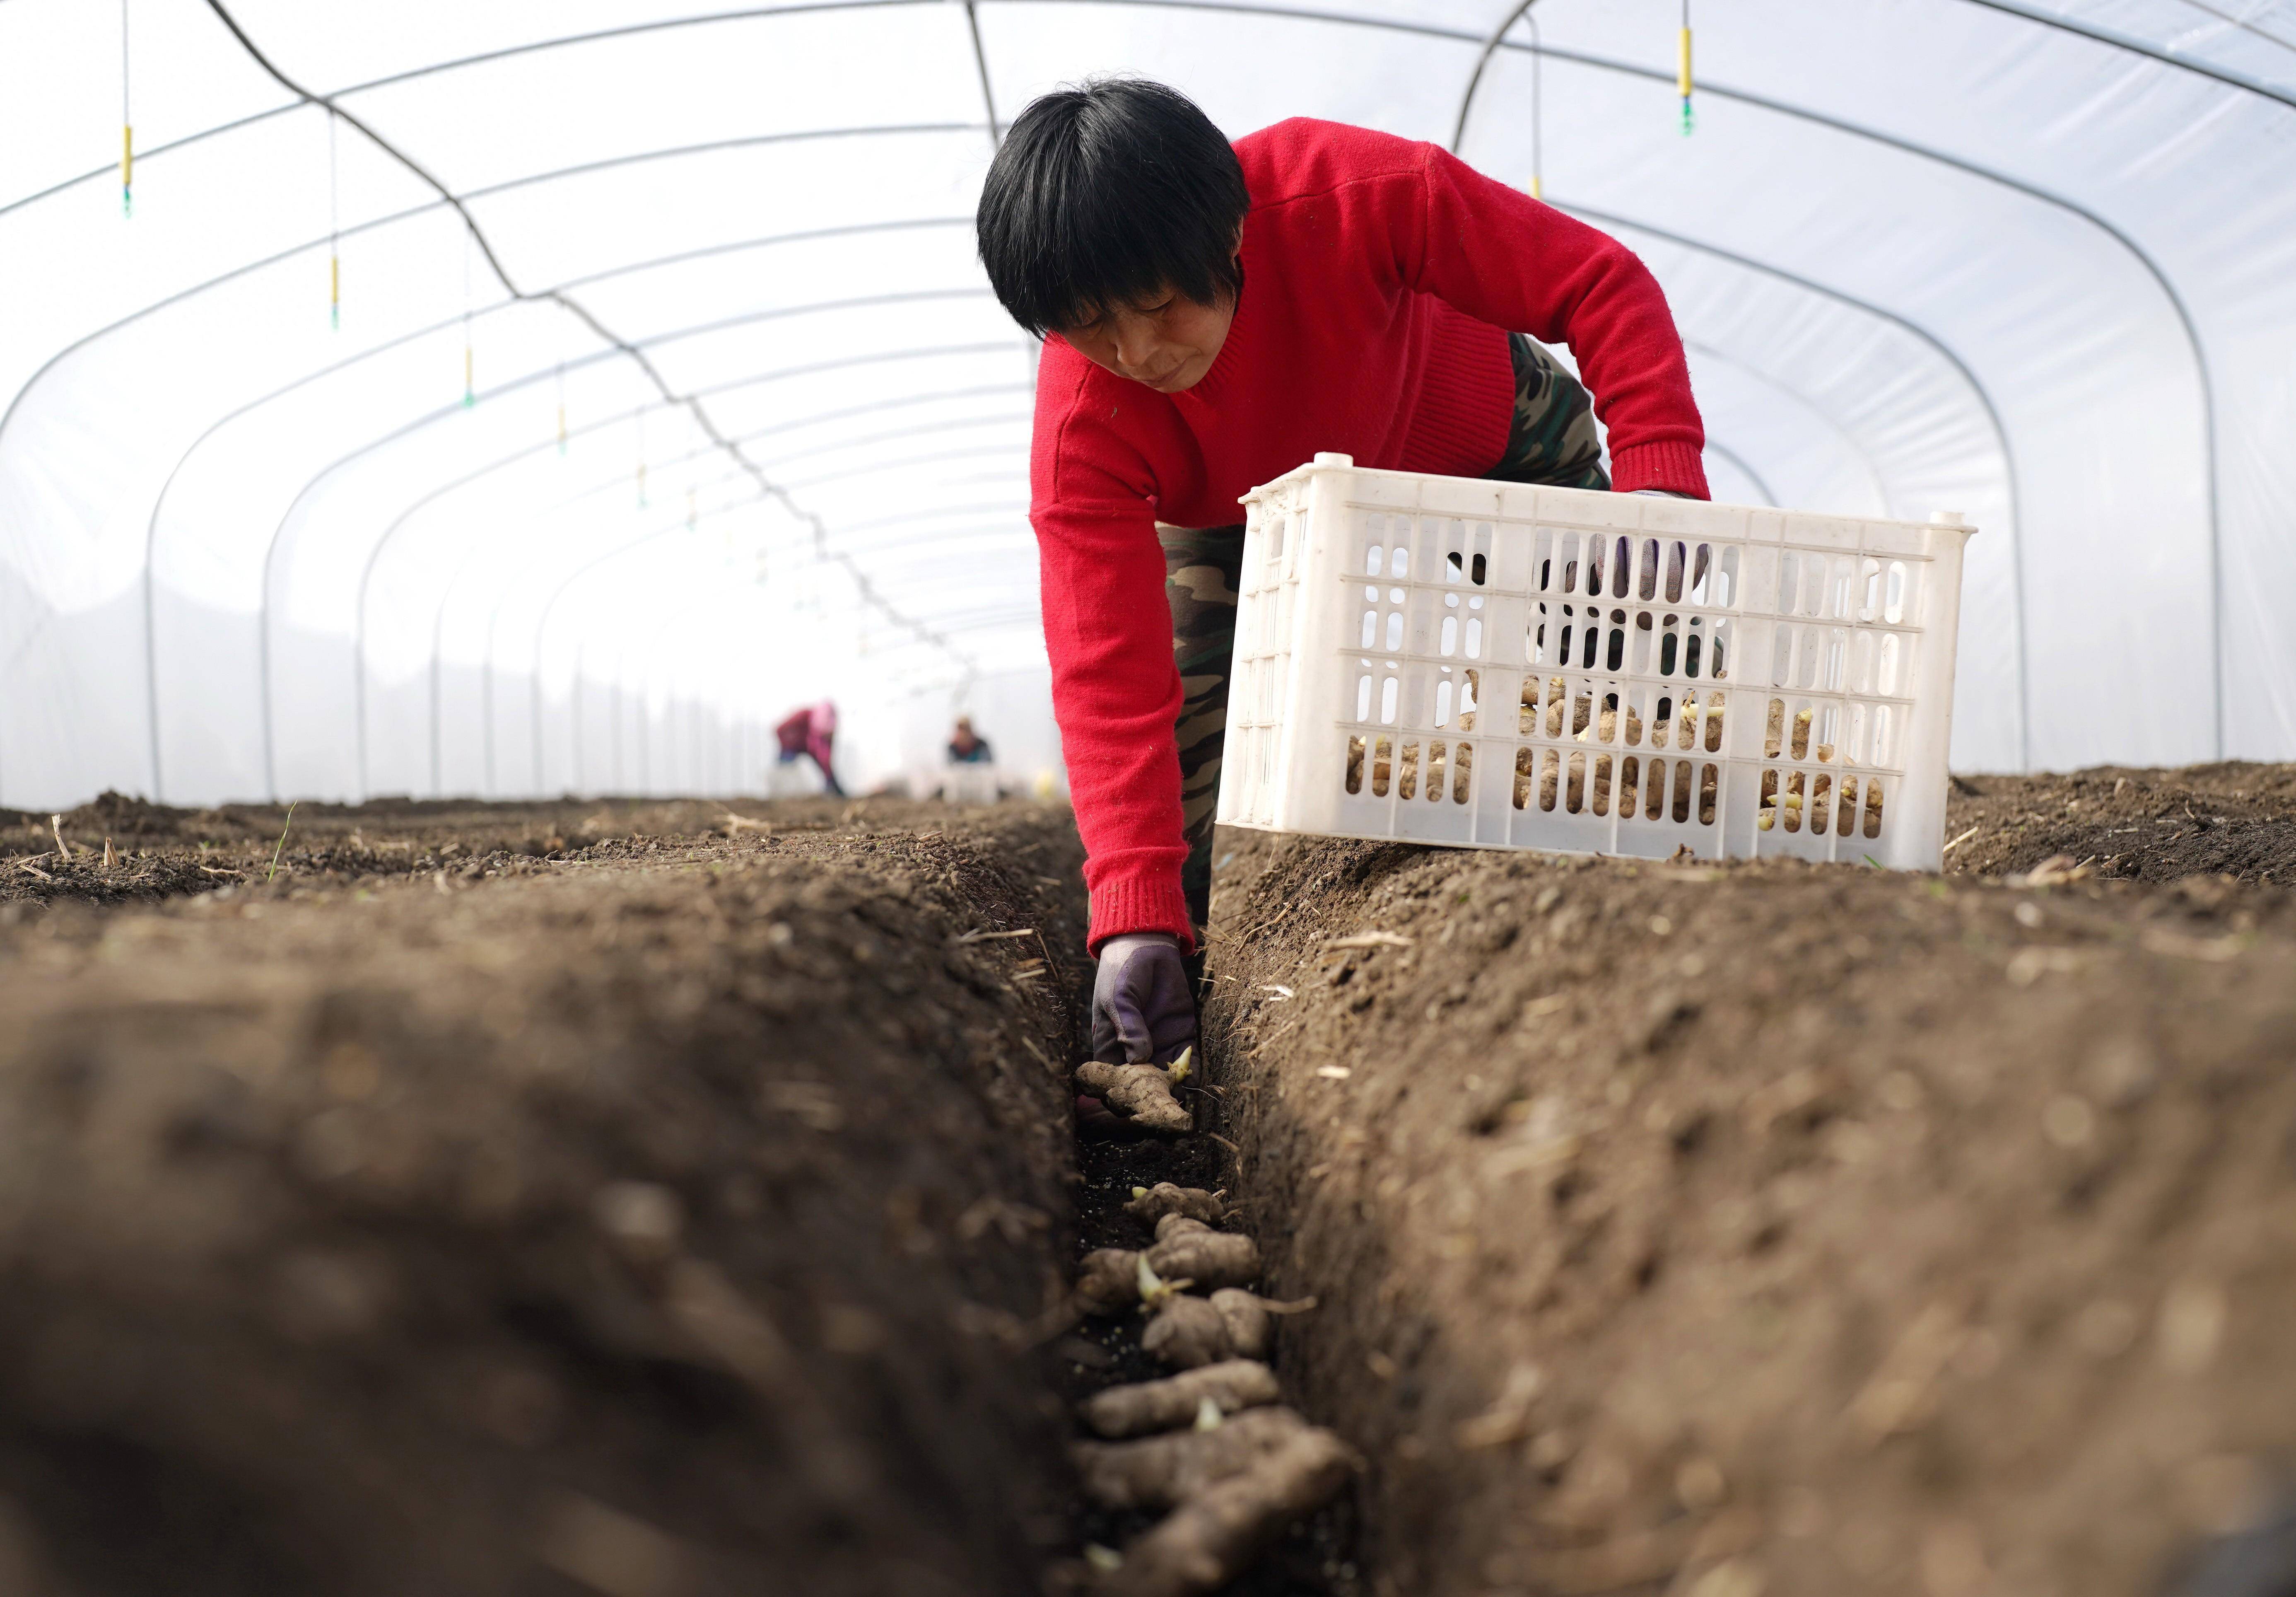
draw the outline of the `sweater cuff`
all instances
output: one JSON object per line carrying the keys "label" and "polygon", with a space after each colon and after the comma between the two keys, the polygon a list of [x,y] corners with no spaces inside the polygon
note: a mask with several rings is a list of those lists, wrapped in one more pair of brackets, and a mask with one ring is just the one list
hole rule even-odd
{"label": "sweater cuff", "polygon": [[1174,875],[1105,879],[1091,890],[1087,951],[1096,958],[1100,945],[1109,938],[1129,933],[1153,932],[1168,934],[1180,939],[1185,952],[1195,951],[1196,937],[1178,876]]}
{"label": "sweater cuff", "polygon": [[1693,445],[1671,440],[1661,440],[1613,449],[1611,469],[1613,490],[1624,493],[1647,488],[1661,489],[1704,500],[1710,497],[1703,468],[1702,450]]}

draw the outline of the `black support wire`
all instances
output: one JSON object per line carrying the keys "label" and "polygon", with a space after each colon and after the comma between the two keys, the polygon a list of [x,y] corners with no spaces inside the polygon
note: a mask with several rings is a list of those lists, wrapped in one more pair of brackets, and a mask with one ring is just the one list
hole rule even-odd
{"label": "black support wire", "polygon": [[[762,497],[772,499],[814,531],[816,558],[845,565],[861,604],[879,611],[891,625],[943,650],[968,671],[973,667],[970,655],[942,635],[899,612],[885,600],[856,560],[831,547],[827,524],[767,477],[719,429],[699,399],[677,393],[644,352],[611,330],[578,300],[562,291],[546,290],[532,293],[519,288],[462,198],[420,164],[355,115],[290,78],[266,56],[220,0],[206,0],[209,6],[250,56],[272,78],[305,103],[318,105],[340,117],[439,195],[462,220],[470,241],[512,300],[543,300],[562,308],[603,342],[633,362],[668,404],[685,409],[700,430],[750,475]],[[276,798],[275,766],[270,714],[266,712],[266,785]]]}

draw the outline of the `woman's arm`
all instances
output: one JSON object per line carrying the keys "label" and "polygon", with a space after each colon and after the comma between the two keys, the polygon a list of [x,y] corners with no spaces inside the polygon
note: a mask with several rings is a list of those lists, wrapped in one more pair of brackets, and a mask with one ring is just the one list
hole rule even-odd
{"label": "woman's arm", "polygon": [[1105,432],[1079,424],[1074,396],[1055,399],[1041,385],[1032,465],[1032,520],[1039,544],[1043,613],[1054,705],[1078,828],[1088,856],[1085,874],[1091,898],[1090,947],[1123,932],[1165,932],[1192,949],[1194,938],[1180,880],[1187,849],[1183,835],[1180,771],[1174,729],[1183,694],[1174,659],[1163,556],[1156,534],[1144,463]]}
{"label": "woman's arm", "polygon": [[1705,498],[1702,424],[1692,392],[1683,348],[1662,292],[1641,260],[1620,242],[1476,170],[1439,147],[1428,144],[1415,185],[1390,180],[1382,192],[1406,281],[1482,321],[1570,348],[1608,436],[1614,487],[1620,491],[1655,489]]}

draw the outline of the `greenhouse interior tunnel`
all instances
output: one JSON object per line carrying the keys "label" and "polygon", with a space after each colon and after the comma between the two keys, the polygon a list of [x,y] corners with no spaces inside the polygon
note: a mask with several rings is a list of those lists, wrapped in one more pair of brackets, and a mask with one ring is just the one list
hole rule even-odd
{"label": "greenhouse interior tunnel", "polygon": [[0,0],[0,1597],[2296,1597],[2296,0]]}
{"label": "greenhouse interior tunnel", "polygon": [[[1007,769],[1060,781],[1028,513],[1033,346],[988,291],[971,218],[1002,129],[1037,94],[1098,73],[1139,73],[1184,89],[1232,136],[1304,115],[1430,140],[1627,242],[1661,281],[1688,350],[1717,499],[1852,516],[1969,519],[1952,754],[1956,770],[2001,771],[2296,756],[2296,12],[2267,0],[1544,0],[1512,6],[1422,0],[825,0],[709,12],[615,0],[545,5],[340,7],[256,0],[0,1],[0,804],[47,810],[111,789],[171,802],[751,790],[762,782],[775,722],[793,705],[833,697],[851,783],[872,787],[928,763],[956,712],[994,731]],[[1679,95],[1677,37],[1696,34],[1693,96]]]}

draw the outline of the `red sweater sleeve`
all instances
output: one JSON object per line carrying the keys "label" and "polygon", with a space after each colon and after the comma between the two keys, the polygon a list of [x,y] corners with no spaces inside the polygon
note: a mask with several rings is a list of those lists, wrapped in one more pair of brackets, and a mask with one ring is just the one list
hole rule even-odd
{"label": "red sweater sleeve", "polygon": [[1192,950],[1195,937],[1179,879],[1187,848],[1183,838],[1180,770],[1173,727],[1184,696],[1173,654],[1164,562],[1151,509],[1153,479],[1136,452],[1082,416],[1085,387],[1055,379],[1055,348],[1048,342],[1039,384],[1032,464],[1033,517],[1039,548],[1042,606],[1055,710],[1078,828],[1088,857],[1084,870],[1090,898],[1089,950],[1119,933],[1155,931],[1173,934]]}
{"label": "red sweater sleeve", "polygon": [[1399,184],[1393,186],[1399,211],[1394,229],[1406,280],[1477,319],[1570,348],[1607,432],[1614,489],[1622,492],[1654,487],[1705,499],[1709,491],[1702,466],[1703,429],[1692,393],[1682,345],[1661,290],[1637,256],[1617,240],[1475,170],[1439,146],[1427,144],[1417,207]]}

